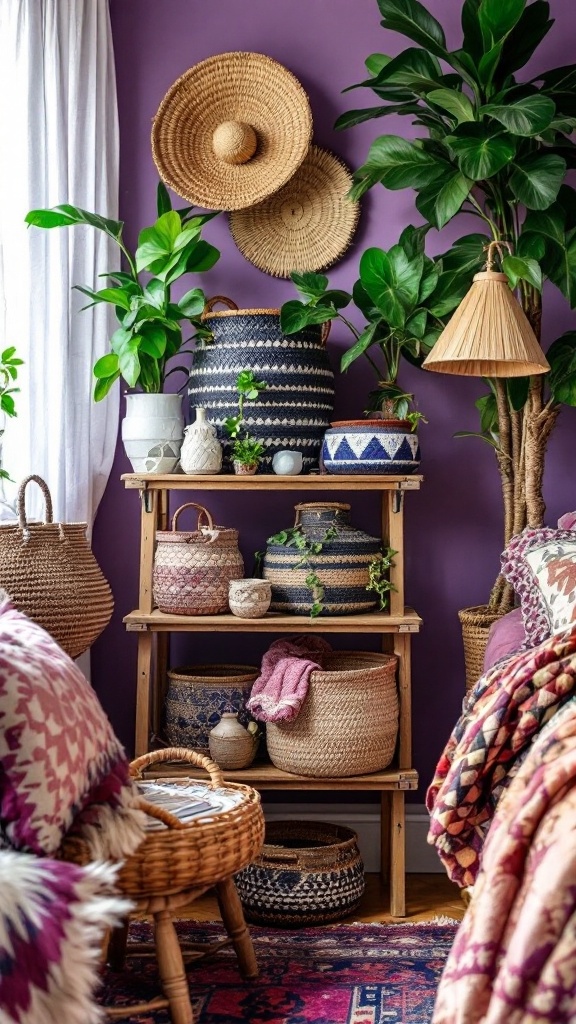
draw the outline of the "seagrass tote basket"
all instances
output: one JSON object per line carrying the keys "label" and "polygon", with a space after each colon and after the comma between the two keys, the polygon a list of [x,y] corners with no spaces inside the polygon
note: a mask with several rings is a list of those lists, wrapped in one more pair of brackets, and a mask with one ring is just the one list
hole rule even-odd
{"label": "seagrass tote basket", "polygon": [[[30,475],[20,483],[17,494],[18,521],[0,523],[0,586],[6,591],[15,607],[45,629],[71,658],[76,658],[90,647],[110,621],[114,604],[111,589],[98,564],[87,539],[87,523],[54,523],[52,500],[48,486],[40,476]],[[38,484],[44,499],[44,522],[28,521],[25,505],[25,492],[30,483]]]}
{"label": "seagrass tote basket", "polygon": [[323,668],[311,673],[308,692],[301,709],[294,720],[266,724],[266,737],[269,756],[276,767],[292,773],[313,777],[340,777],[366,774],[385,769],[393,758],[397,741],[399,708],[396,680],[397,657],[393,655],[364,652],[334,652],[323,659]]}
{"label": "seagrass tote basket", "polygon": [[501,613],[489,613],[487,605],[465,608],[458,612],[462,633],[465,663],[465,686],[467,692],[472,689],[483,674],[484,658],[487,646],[491,625],[501,617]]}
{"label": "seagrass tote basket", "polygon": [[[206,508],[193,502],[188,502],[178,508],[172,518],[170,531],[157,531],[153,571],[153,599],[160,611],[171,614],[190,615],[220,614],[228,610],[229,581],[244,577],[244,564],[238,545],[238,531],[215,525],[211,515]],[[177,530],[178,521],[182,512],[190,507],[198,510],[198,524],[196,530]]]}
{"label": "seagrass tote basket", "polygon": [[[188,889],[212,885],[229,878],[252,861],[261,852],[264,836],[264,820],[259,793],[251,787],[235,783],[225,783],[220,768],[209,758],[184,748],[168,748],[144,754],[130,764],[130,775],[136,780],[142,780],[145,769],[153,769],[145,781],[155,781],[172,788],[189,786],[190,779],[183,777],[164,777],[153,780],[155,766],[169,762],[183,762],[205,770],[210,778],[203,788],[218,796],[228,797],[229,809],[183,822],[173,814],[145,799],[140,800],[140,808],[166,827],[149,830],[139,848],[126,859],[120,870],[117,881],[118,891],[123,894],[136,894],[140,897],[172,894]],[[86,841],[77,837],[67,836],[59,849],[59,858],[85,865],[91,858]]]}

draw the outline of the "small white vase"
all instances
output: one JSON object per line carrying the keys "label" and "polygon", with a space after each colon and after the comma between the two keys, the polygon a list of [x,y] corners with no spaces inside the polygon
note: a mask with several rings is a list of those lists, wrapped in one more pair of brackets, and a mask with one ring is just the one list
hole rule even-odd
{"label": "small white vase", "polygon": [[182,408],[182,396],[178,394],[139,394],[126,395],[126,415],[122,422],[122,438],[125,450],[134,471],[161,474],[174,472],[178,464],[183,439],[184,423]]}
{"label": "small white vase", "polygon": [[205,408],[200,407],[196,409],[196,421],[185,428],[183,443],[180,456],[181,467],[184,473],[199,475],[216,474],[220,472],[222,464],[222,446],[217,438],[216,427],[207,420]]}

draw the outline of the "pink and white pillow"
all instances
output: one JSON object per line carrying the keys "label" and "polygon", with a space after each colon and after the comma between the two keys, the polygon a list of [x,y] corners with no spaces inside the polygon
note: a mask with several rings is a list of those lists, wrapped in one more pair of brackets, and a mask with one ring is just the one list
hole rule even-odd
{"label": "pink and white pillow", "polygon": [[527,645],[536,646],[552,634],[563,630],[576,620],[576,527],[576,514],[570,512],[559,520],[559,529],[547,528],[527,528],[520,534],[513,537],[501,557],[501,571],[506,580],[511,583],[520,601]]}
{"label": "pink and white pillow", "polygon": [[0,590],[0,845],[43,855],[55,853],[64,835],[72,829],[89,840],[94,856],[115,858],[131,854],[143,839],[143,814],[136,809],[137,791],[129,777],[128,760],[94,692],[77,666],[44,629],[14,608],[5,593]]}

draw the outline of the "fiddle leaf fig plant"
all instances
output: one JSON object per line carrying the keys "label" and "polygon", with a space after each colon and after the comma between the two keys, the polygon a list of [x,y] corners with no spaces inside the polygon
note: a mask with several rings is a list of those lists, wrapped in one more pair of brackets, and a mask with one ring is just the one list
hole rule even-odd
{"label": "fiddle leaf fig plant", "polygon": [[[374,140],[363,164],[355,171],[351,196],[357,199],[378,183],[391,190],[414,188],[416,207],[425,222],[422,229],[442,229],[462,211],[482,222],[482,244],[462,238],[442,260],[442,273],[434,292],[432,311],[441,318],[453,312],[452,292],[468,290],[473,273],[482,266],[482,245],[491,240],[507,240],[513,249],[501,264],[535,332],[540,337],[543,283],[550,279],[572,306],[576,306],[576,191],[569,183],[569,172],[576,167],[576,64],[539,72],[532,76],[522,71],[553,25],[548,0],[464,0],[460,5],[461,45],[450,50],[443,26],[419,0],[377,0],[386,40],[395,32],[405,37],[410,45],[394,58],[384,53],[372,53],[365,61],[368,77],[349,89],[367,89],[378,98],[379,105],[346,111],[336,122],[336,129],[346,129],[367,121],[398,113],[419,130],[416,138],[383,133]],[[551,373],[521,381],[487,380],[488,393],[480,401],[481,435],[495,449],[502,485],[504,509],[504,543],[526,526],[541,526],[545,509],[542,491],[546,447],[562,404],[576,406],[576,333],[569,331],[547,349]],[[490,598],[489,611],[502,612],[510,608],[513,594],[499,577]],[[388,296],[388,313],[397,314],[399,297]],[[444,307],[441,300],[443,289],[448,301]]]}
{"label": "fiddle leaf fig plant", "polygon": [[[195,214],[191,207],[173,211],[167,190],[160,181],[157,193],[157,220],[140,232],[135,253],[129,250],[123,239],[123,223],[65,204],[49,209],[31,210],[25,218],[29,225],[46,228],[88,225],[107,234],[119,246],[126,269],[106,273],[107,286],[96,290],[83,284],[74,286],[91,300],[84,309],[104,302],[114,307],[119,326],[110,339],[110,352],[100,358],[94,366],[94,400],[101,401],[120,377],[131,387],[150,393],[162,393],[167,377],[178,370],[187,373],[186,365],[172,365],[173,358],[186,352],[185,344],[203,332],[200,317],[205,305],[205,295],[199,287],[193,287],[175,302],[170,291],[176,282],[190,274],[203,272],[213,267],[221,255],[216,248],[201,238],[202,227],[217,214]],[[185,329],[194,328],[192,337],[184,337]]]}

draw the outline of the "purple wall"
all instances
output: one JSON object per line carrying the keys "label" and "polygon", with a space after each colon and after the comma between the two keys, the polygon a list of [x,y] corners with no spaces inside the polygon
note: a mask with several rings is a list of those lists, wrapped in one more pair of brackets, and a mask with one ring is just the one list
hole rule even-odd
{"label": "purple wall", "polygon": [[[373,104],[368,91],[341,96],[343,88],[364,78],[364,59],[374,51],[394,53],[405,47],[400,37],[381,29],[376,0],[217,0],[201,4],[183,0],[110,0],[117,66],[121,148],[120,209],[131,244],[140,228],[154,220],[157,174],[150,154],[150,125],[160,101],[175,79],[193,64],[216,53],[243,49],[265,53],[286,65],[301,80],[312,102],[316,143],[335,152],[353,168],[362,163],[372,139],[384,131],[406,133],[407,121],[391,118],[336,134],[331,126],[344,109]],[[421,428],[424,482],[420,492],[406,495],[406,597],[424,619],[424,628],[413,644],[414,761],[425,787],[460,707],[464,689],[463,656],[457,609],[485,602],[498,569],[503,536],[497,465],[488,446],[475,439],[452,439],[456,429],[478,429],[474,401],[483,391],[481,382],[407,369],[401,379],[406,388],[414,390],[430,424]],[[125,633],[121,617],[136,606],[139,538],[139,505],[137,492],[125,492],[118,475],[131,469],[119,445],[107,490],[98,515],[94,537],[95,552],[116,596],[115,618],[93,649],[94,684],[123,741],[131,747],[136,673],[136,636]],[[234,245],[224,215],[209,225],[205,236],[222,250],[221,261],[200,282],[208,294],[229,294],[242,307],[276,306],[294,295],[291,283],[267,276],[245,261]],[[378,185],[363,201],[360,225],[347,256],[328,273],[334,286],[349,289],[355,279],[358,257],[368,245],[391,246],[407,223],[420,223],[411,191],[389,192]],[[291,497],[274,494],[258,503],[248,494],[206,496],[218,522],[239,527],[247,562],[269,533],[292,522]],[[572,470],[576,411],[563,410],[549,449],[545,482],[548,523],[576,505]],[[543,46],[533,71],[572,62],[576,31],[566,3],[551,0],[557,23]],[[356,365],[338,381],[336,419],[359,415],[371,378],[368,368]],[[223,637],[212,634],[192,653],[193,636],[178,637],[172,658],[174,664],[189,659],[222,660]],[[556,291],[546,296],[544,345],[573,325],[573,317]],[[246,635],[228,639],[227,660],[257,659],[271,638]],[[377,532],[378,506],[374,496],[351,495],[353,524]],[[429,252],[442,252],[453,238],[478,227],[461,217],[456,227],[430,234]],[[345,329],[334,329],[329,345],[335,368],[348,341]],[[429,0],[429,7],[447,26],[456,3]],[[369,646],[348,636],[336,638],[340,647]],[[458,45],[457,25],[452,25],[453,43]]]}

